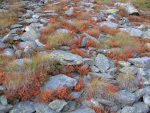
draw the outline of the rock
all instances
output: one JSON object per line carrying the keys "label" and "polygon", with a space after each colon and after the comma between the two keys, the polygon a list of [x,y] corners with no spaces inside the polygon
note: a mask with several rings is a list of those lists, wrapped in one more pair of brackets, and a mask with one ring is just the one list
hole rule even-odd
{"label": "rock", "polygon": [[76,85],[77,84],[77,80],[73,78],[67,76],[63,74],[58,74],[60,75],[56,75],[49,78],[49,79],[44,86],[44,89],[55,89],[59,87],[64,88],[65,86],[70,87],[72,87]]}
{"label": "rock", "polygon": [[[11,110],[13,106],[11,105],[1,105],[0,103],[0,113],[7,113]],[[19,112],[18,111],[18,113],[19,113]]]}
{"label": "rock", "polygon": [[134,28],[121,28],[119,29],[128,33],[132,36],[142,37],[143,33],[141,30]]}
{"label": "rock", "polygon": [[122,113],[137,113],[135,111],[135,107],[127,106],[126,106],[119,112]]}
{"label": "rock", "polygon": [[95,64],[99,69],[101,72],[106,72],[110,67],[110,62],[108,58],[104,55],[102,54],[98,54],[96,58],[95,59]]}
{"label": "rock", "polygon": [[40,35],[38,31],[34,28],[30,26],[28,26],[28,28],[27,26],[25,30],[27,31],[25,33],[21,35],[21,39],[24,41],[32,41],[38,39]]}
{"label": "rock", "polygon": [[90,75],[93,77],[98,77],[104,79],[113,79],[114,77],[107,73],[99,73],[89,72],[89,76]]}
{"label": "rock", "polygon": [[106,21],[98,23],[99,26],[103,27],[107,26],[106,27],[114,28],[118,28],[119,26],[119,25],[113,22],[109,21]]}
{"label": "rock", "polygon": [[145,45],[149,50],[150,48],[150,43],[146,43]]}
{"label": "rock", "polygon": [[139,58],[130,58],[128,61],[136,66],[141,68],[145,68],[149,69],[150,67],[150,58],[148,57],[143,57]]}
{"label": "rock", "polygon": [[80,108],[74,111],[68,113],[96,113],[93,109],[86,107],[88,108]]}
{"label": "rock", "polygon": [[145,90],[143,89],[139,89],[134,93],[136,97],[136,100],[138,100],[144,96],[145,92]]}
{"label": "rock", "polygon": [[76,92],[74,91],[70,94],[72,95],[74,99],[79,99],[81,95],[81,92]]}
{"label": "rock", "polygon": [[67,102],[64,100],[57,100],[59,99],[55,100],[49,103],[49,107],[53,110],[57,112],[60,112],[63,108],[66,104],[67,106]]}
{"label": "rock", "polygon": [[38,47],[42,48],[46,46],[40,42],[39,39],[36,39],[35,41]]}
{"label": "rock", "polygon": [[71,6],[66,12],[65,10],[65,14],[68,14],[66,15],[71,16],[73,14],[74,10],[73,6],[72,8]]}
{"label": "rock", "polygon": [[6,46],[6,44],[2,42],[0,42],[0,50],[4,49]]}
{"label": "rock", "polygon": [[150,96],[148,95],[144,95],[143,98],[144,103],[149,106],[150,106]]}
{"label": "rock", "polygon": [[130,3],[124,3],[126,4],[122,3],[115,3],[115,6],[118,6],[124,8],[129,15],[139,15],[139,13],[137,9]]}
{"label": "rock", "polygon": [[14,50],[10,48],[6,48],[5,50],[4,48],[3,54],[7,56],[12,57],[14,56]]}
{"label": "rock", "polygon": [[4,95],[2,96],[0,96],[0,103],[5,106],[8,104],[7,99]]}
{"label": "rock", "polygon": [[122,104],[127,105],[133,104],[135,102],[136,98],[136,96],[132,93],[129,92],[125,90],[121,90],[115,95],[117,96],[115,96],[117,101]]}
{"label": "rock", "polygon": [[115,103],[108,100],[102,99],[97,99],[97,101],[101,104],[108,106],[115,106]]}
{"label": "rock", "polygon": [[73,101],[69,101],[68,100],[67,105],[64,106],[63,111],[65,112],[68,111],[66,112],[74,111],[78,106],[77,102]]}
{"label": "rock", "polygon": [[110,14],[115,14],[120,10],[116,9],[109,9],[107,10],[104,11]]}
{"label": "rock", "polygon": [[14,107],[9,113],[31,113],[35,112],[34,103],[30,101],[25,101],[21,102]]}
{"label": "rock", "polygon": [[37,48],[37,45],[35,41],[24,41],[26,42],[21,42],[19,43],[19,47],[23,49],[27,47],[30,47],[34,49]]}
{"label": "rock", "polygon": [[9,33],[3,37],[0,41],[5,42],[12,42],[13,40],[13,35],[10,33]]}
{"label": "rock", "polygon": [[144,91],[146,95],[150,95],[150,86],[146,86],[145,88],[144,86]]}
{"label": "rock", "polygon": [[57,61],[58,61],[62,64],[69,65],[69,64],[72,65],[78,65],[83,63],[83,58],[81,56],[74,54],[71,53],[66,51],[59,50],[55,50],[53,51],[48,55],[53,58]]}
{"label": "rock", "polygon": [[26,46],[23,52],[26,54],[24,55],[29,57],[35,54],[35,52],[31,47],[27,46]]}
{"label": "rock", "polygon": [[147,113],[149,111],[149,107],[145,104],[143,102],[140,102],[136,103],[132,106],[135,107],[135,113]]}
{"label": "rock", "polygon": [[21,58],[22,52],[22,50],[17,50],[15,51],[15,55],[17,58]]}
{"label": "rock", "polygon": [[91,66],[92,73],[93,72],[98,73],[100,71],[99,68],[98,68],[95,66]]}
{"label": "rock", "polygon": [[134,66],[130,66],[132,67],[124,67],[118,70],[120,71],[120,72],[129,74],[136,75],[138,71],[138,68]]}
{"label": "rock", "polygon": [[86,46],[88,40],[90,39],[94,41],[95,43],[99,43],[99,41],[94,37],[86,33],[85,32],[85,37],[82,39],[81,46],[84,47]]}
{"label": "rock", "polygon": [[122,61],[118,61],[119,65],[121,65],[123,67],[129,67],[131,64],[128,62]]}
{"label": "rock", "polygon": [[66,29],[60,28],[55,31],[58,33],[69,33],[70,31]]}
{"label": "rock", "polygon": [[13,24],[15,25],[11,25],[10,29],[22,28],[24,26],[20,24]]}
{"label": "rock", "polygon": [[0,91],[5,91],[6,89],[7,88],[1,85],[0,86]]}
{"label": "rock", "polygon": [[35,105],[35,109],[36,113],[54,113],[56,112],[52,111],[48,105],[43,103],[36,103]]}
{"label": "rock", "polygon": [[149,29],[143,33],[143,38],[148,39],[150,39],[150,29]]}

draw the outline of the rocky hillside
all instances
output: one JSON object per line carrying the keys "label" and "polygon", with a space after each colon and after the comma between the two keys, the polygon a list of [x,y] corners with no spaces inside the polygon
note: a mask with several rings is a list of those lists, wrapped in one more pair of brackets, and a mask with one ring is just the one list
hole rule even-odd
{"label": "rocky hillside", "polygon": [[1,0],[0,8],[0,113],[150,113],[150,10],[150,0],[144,0],[70,0],[36,0],[38,1],[24,0],[20,1],[16,0],[9,3],[9,1]]}

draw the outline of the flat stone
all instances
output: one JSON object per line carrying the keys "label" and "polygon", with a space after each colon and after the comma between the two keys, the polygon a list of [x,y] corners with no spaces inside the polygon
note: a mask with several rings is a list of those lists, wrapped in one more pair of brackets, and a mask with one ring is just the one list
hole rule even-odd
{"label": "flat stone", "polygon": [[0,103],[5,106],[8,104],[7,99],[4,95],[2,96],[0,96]]}
{"label": "flat stone", "polygon": [[150,67],[150,58],[148,57],[142,57],[140,58],[130,58],[128,61],[138,67],[145,68],[149,69]]}
{"label": "flat stone", "polygon": [[59,50],[55,50],[53,51],[48,55],[58,61],[62,64],[66,65],[70,64],[71,65],[78,65],[83,63],[83,58],[81,56],[74,54],[71,53],[66,51]]}
{"label": "flat stone", "polygon": [[129,105],[134,103],[136,99],[136,96],[132,93],[131,93],[128,91],[124,90],[120,90],[116,95],[117,96],[115,96],[117,101],[120,103],[125,105]]}
{"label": "flat stone", "polygon": [[149,29],[143,33],[143,38],[148,39],[150,39],[150,29]]}
{"label": "flat stone", "polygon": [[25,102],[21,102],[14,107],[9,113],[33,113],[35,111],[34,104],[33,102],[29,101],[23,101]]}
{"label": "flat stone", "polygon": [[140,102],[136,103],[132,106],[135,107],[135,113],[148,113],[149,109],[149,107],[145,104],[143,102]]}
{"label": "flat stone", "polygon": [[134,28],[121,28],[119,29],[128,33],[132,36],[142,37],[143,33],[141,30]]}
{"label": "flat stone", "polygon": [[59,99],[55,100],[49,103],[49,107],[53,110],[57,112],[60,112],[63,108],[66,104],[67,106],[67,102],[64,100],[57,100]]}
{"label": "flat stone", "polygon": [[48,105],[49,104],[40,103],[36,103],[35,105],[35,109],[36,113],[57,113],[53,111],[52,111]]}
{"label": "flat stone", "polygon": [[135,111],[135,107],[130,106],[126,106],[119,112],[122,113],[137,113]]}
{"label": "flat stone", "polygon": [[10,29],[21,28],[24,26],[20,24],[13,24],[15,25],[11,25]]}
{"label": "flat stone", "polygon": [[13,106],[11,105],[1,105],[0,103],[0,113],[7,113],[11,110]]}
{"label": "flat stone", "polygon": [[95,64],[99,69],[101,72],[106,72],[110,67],[110,62],[108,58],[104,55],[102,54],[98,54],[96,58],[95,59]]}
{"label": "flat stone", "polygon": [[70,112],[67,113],[96,113],[93,109],[86,107],[88,108],[80,108],[74,111]]}
{"label": "flat stone", "polygon": [[26,42],[21,42],[19,43],[19,47],[23,49],[27,47],[34,48],[34,49],[37,48],[37,45],[35,41],[24,41]]}
{"label": "flat stone", "polygon": [[58,74],[60,75],[56,75],[49,78],[49,79],[44,86],[44,89],[55,89],[59,87],[64,88],[65,86],[70,87],[72,87],[76,85],[77,84],[77,80],[73,78],[67,76],[63,74]]}
{"label": "flat stone", "polygon": [[64,106],[63,111],[66,112],[73,111],[78,107],[78,103],[75,101],[69,101],[68,100],[67,105]]}
{"label": "flat stone", "polygon": [[123,67],[129,67],[131,64],[128,62],[122,61],[118,61],[119,65],[121,65]]}
{"label": "flat stone", "polygon": [[98,23],[101,27],[105,27],[106,25],[106,27],[115,28],[119,27],[119,25],[113,22],[109,21],[106,21]]}

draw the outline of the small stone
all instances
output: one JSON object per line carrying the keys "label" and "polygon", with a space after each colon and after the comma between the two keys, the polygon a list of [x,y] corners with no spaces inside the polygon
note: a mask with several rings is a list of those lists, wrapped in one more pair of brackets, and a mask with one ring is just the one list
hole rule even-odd
{"label": "small stone", "polygon": [[36,47],[37,49],[37,45],[35,41],[24,41],[26,42],[21,42],[19,43],[19,47],[23,49],[27,47],[27,46],[35,49]]}
{"label": "small stone", "polygon": [[74,8],[73,7],[69,8],[66,12],[65,10],[65,14],[68,14],[66,15],[71,16],[73,14],[74,10]]}
{"label": "small stone", "polygon": [[8,104],[7,99],[4,95],[2,96],[0,96],[0,103],[5,106]]}
{"label": "small stone", "polygon": [[105,27],[106,25],[106,27],[115,28],[119,27],[119,25],[113,22],[109,21],[106,21],[98,23],[101,27]]}
{"label": "small stone", "polygon": [[144,95],[143,98],[144,103],[150,107],[150,96],[148,95]]}
{"label": "small stone", "polygon": [[131,93],[128,91],[124,90],[120,90],[116,95],[117,96],[115,96],[117,101],[122,104],[129,105],[134,103],[136,99],[136,96],[132,93]]}
{"label": "small stone", "polygon": [[129,67],[131,64],[128,62],[122,61],[117,62],[120,64],[118,65],[121,65],[123,67]]}
{"label": "small stone", "polygon": [[110,61],[109,60],[106,56],[102,54],[98,54],[96,58],[95,59],[95,64],[99,69],[101,72],[105,72],[109,69],[110,65]]}
{"label": "small stone", "polygon": [[56,75],[49,78],[49,79],[44,86],[44,89],[55,89],[59,87],[63,88],[66,87],[72,87],[76,85],[77,84],[77,80],[73,78],[67,76],[63,74],[58,74],[60,75]]}
{"label": "small stone", "polygon": [[122,113],[137,113],[135,111],[135,107],[127,106],[126,106],[119,112]]}
{"label": "small stone", "polygon": [[63,109],[66,104],[67,106],[67,102],[64,100],[57,100],[59,99],[55,100],[49,103],[49,107],[53,110],[57,112],[59,112]]}
{"label": "small stone", "polygon": [[135,107],[135,113],[148,113],[149,109],[149,107],[145,104],[143,102],[140,102],[136,103],[132,106]]}

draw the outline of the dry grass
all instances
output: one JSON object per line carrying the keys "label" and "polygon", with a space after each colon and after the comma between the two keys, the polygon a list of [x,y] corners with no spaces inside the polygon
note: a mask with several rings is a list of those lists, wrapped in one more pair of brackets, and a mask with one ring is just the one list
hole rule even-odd
{"label": "dry grass", "polygon": [[5,12],[0,12],[0,29],[2,29],[10,26],[11,25],[16,23],[18,19],[18,18],[17,14],[11,11],[7,11]]}
{"label": "dry grass", "polygon": [[44,40],[45,45],[46,43],[46,48],[51,49],[53,49],[59,47],[60,45],[68,43],[68,41],[72,39],[72,36],[70,34],[66,33],[56,33],[58,32],[51,33],[51,31],[48,32],[50,33],[48,33],[44,35],[44,33],[41,37],[41,40]]}

